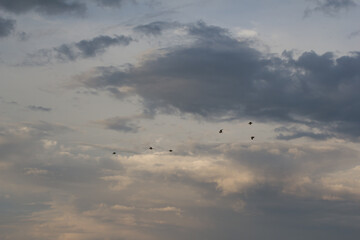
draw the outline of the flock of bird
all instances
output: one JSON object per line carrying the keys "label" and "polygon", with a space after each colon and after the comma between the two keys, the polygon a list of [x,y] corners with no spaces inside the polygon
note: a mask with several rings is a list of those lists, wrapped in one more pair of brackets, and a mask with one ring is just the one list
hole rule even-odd
{"label": "flock of bird", "polygon": [[[220,129],[219,132],[221,135],[223,133],[223,129]],[[151,146],[147,149],[151,150],[155,149]],[[250,139],[253,140],[254,140],[255,136],[251,136]],[[250,121],[250,122],[247,123],[250,125],[254,124]],[[173,152],[173,150],[171,149],[167,150],[170,152]],[[113,155],[116,155],[118,153],[114,152],[113,151]]]}

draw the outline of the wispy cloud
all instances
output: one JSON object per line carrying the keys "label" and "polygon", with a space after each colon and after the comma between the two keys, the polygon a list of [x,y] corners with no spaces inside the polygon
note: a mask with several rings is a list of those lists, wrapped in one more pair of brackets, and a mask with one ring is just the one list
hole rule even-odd
{"label": "wispy cloud", "polygon": [[95,0],[96,2],[99,6],[112,7],[119,7],[126,2],[132,1],[134,0]]}
{"label": "wispy cloud", "polygon": [[309,16],[314,12],[321,12],[329,16],[333,16],[343,10],[347,10],[351,8],[355,7],[358,5],[355,1],[351,0],[316,0],[314,1],[316,5],[316,6],[312,8],[308,7],[304,12],[304,17],[308,17]]}
{"label": "wispy cloud", "polygon": [[105,120],[97,121],[98,124],[103,125],[106,129],[110,129],[122,132],[126,132],[137,133],[140,128],[137,124],[133,123],[133,122],[135,119],[127,117],[113,117],[115,118],[110,118]]}
{"label": "wispy cloud", "polygon": [[126,46],[135,40],[130,37],[122,35],[113,37],[100,35],[89,40],[82,40],[78,42],[67,44],[63,44],[57,47],[50,49],[41,49],[34,53],[28,55],[24,62],[25,65],[40,65],[48,63],[54,60],[65,62],[70,61],[74,61],[81,58],[90,58],[98,56],[104,53],[106,49],[112,46]]}
{"label": "wispy cloud", "polygon": [[71,2],[63,0],[43,1],[33,0],[14,0],[10,1],[4,0],[0,0],[0,9],[10,12],[18,14],[25,13],[29,11],[36,11],[43,14],[50,15],[56,15],[60,14],[69,13],[78,15],[78,14],[82,15],[86,9],[86,4],[75,1]]}
{"label": "wispy cloud", "polygon": [[50,108],[41,106],[29,105],[27,108],[33,111],[38,111],[49,112],[53,109]]}
{"label": "wispy cloud", "polygon": [[177,22],[171,22],[159,21],[155,21],[157,22],[152,22],[148,24],[140,25],[137,26],[133,28],[134,31],[140,33],[142,33],[146,35],[150,35],[157,36],[161,35],[165,30],[170,29],[181,26],[183,25]]}
{"label": "wispy cloud", "polygon": [[352,38],[354,38],[360,36],[360,30],[356,30],[358,31],[354,31],[350,33],[348,37],[351,39]]}

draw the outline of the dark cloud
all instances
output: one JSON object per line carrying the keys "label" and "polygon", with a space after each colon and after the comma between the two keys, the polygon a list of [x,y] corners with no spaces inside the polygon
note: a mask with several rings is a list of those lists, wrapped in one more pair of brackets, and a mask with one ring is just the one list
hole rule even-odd
{"label": "dark cloud", "polygon": [[161,35],[164,30],[170,29],[172,28],[181,26],[181,24],[176,22],[171,22],[159,21],[155,21],[157,22],[152,22],[148,24],[143,25],[139,25],[133,28],[134,31],[137,32],[142,33],[146,35],[151,35],[156,36]]}
{"label": "dark cloud", "polygon": [[25,13],[33,10],[47,15],[56,15],[65,13],[78,14],[82,15],[86,9],[86,5],[75,1],[59,0],[54,0],[50,1],[46,0],[0,0],[0,9],[6,10],[6,11],[18,14]]}
{"label": "dark cloud", "polygon": [[0,17],[0,38],[5,37],[11,34],[12,31],[14,30],[16,21],[11,19],[8,19]]}
{"label": "dark cloud", "polygon": [[[130,37],[124,36],[122,35],[120,36],[111,37],[107,36],[99,36],[94,38],[90,40],[83,40],[79,42],[75,43],[75,47],[81,52],[81,56],[85,58],[89,57],[93,57],[99,54],[104,52],[107,47],[119,45],[126,46],[131,42],[134,40]],[[62,53],[60,49],[58,53]]]}
{"label": "dark cloud", "polygon": [[225,43],[233,45],[239,43],[231,37],[230,33],[227,29],[220,27],[211,25],[207,25],[206,23],[202,21],[195,22],[197,23],[187,25],[187,30],[189,34],[198,38],[201,44],[208,43],[214,43],[214,44],[218,43],[225,44]]}
{"label": "dark cloud", "polygon": [[49,108],[40,106],[31,105],[30,104],[27,108],[33,111],[40,111],[49,112],[53,109]]}
{"label": "dark cloud", "polygon": [[[197,37],[197,41],[193,45],[171,48],[164,54],[145,61],[139,66],[124,71],[111,67],[98,68],[93,77],[78,77],[78,82],[85,87],[97,89],[107,89],[110,93],[113,88],[126,87],[133,89],[135,93],[143,98],[145,107],[149,109],[164,111],[173,110],[202,116],[210,120],[220,119],[227,115],[231,119],[239,119],[243,117],[250,117],[259,121],[276,121],[293,123],[316,124],[322,128],[356,138],[360,136],[360,128],[356,123],[360,121],[360,95],[356,92],[360,87],[360,53],[355,52],[347,56],[336,57],[330,52],[320,55],[314,52],[304,52],[298,59],[293,58],[291,52],[284,52],[283,56],[278,56],[266,54],[254,48],[247,42],[240,42],[230,36],[225,29],[198,23],[188,30],[190,34]],[[124,96],[119,92],[111,92],[117,97]]]}
{"label": "dark cloud", "polygon": [[41,49],[34,53],[28,55],[24,62],[25,65],[40,65],[45,64],[50,62],[54,59],[61,61],[74,61],[80,58],[89,58],[97,56],[103,54],[108,47],[115,46],[125,46],[129,45],[133,41],[135,40],[130,37],[121,35],[113,37],[107,36],[98,36],[92,39],[88,40],[82,40],[78,42],[69,44],[63,44],[58,47],[51,49]]}
{"label": "dark cloud", "polygon": [[304,17],[310,16],[309,15],[313,12],[322,12],[326,14],[331,16],[336,14],[340,12],[342,10],[347,10],[350,8],[357,6],[356,2],[352,0],[315,0],[316,6],[313,8],[307,8],[304,13]]}

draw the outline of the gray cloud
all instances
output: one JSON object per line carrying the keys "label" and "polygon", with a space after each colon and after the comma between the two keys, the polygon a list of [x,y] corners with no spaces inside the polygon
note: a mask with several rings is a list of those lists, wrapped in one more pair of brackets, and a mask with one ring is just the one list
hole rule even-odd
{"label": "gray cloud", "polygon": [[239,43],[231,37],[230,33],[227,29],[220,27],[212,25],[208,25],[204,22],[202,21],[198,21],[198,22],[191,24],[187,24],[187,29],[189,34],[198,38],[201,44],[208,43],[212,43],[214,44],[219,43],[223,44],[225,43],[233,45]]}
{"label": "gray cloud", "polygon": [[[134,40],[130,37],[129,37],[121,35],[119,36],[112,37],[106,36],[99,36],[94,38],[90,40],[83,40],[79,42],[75,43],[75,47],[79,49],[82,57],[92,57],[96,56],[96,55],[104,52],[107,47],[119,45],[127,46],[127,45]],[[61,54],[62,54],[61,48],[56,50]],[[65,52],[65,56],[67,54],[66,50]]]}
{"label": "gray cloud", "polygon": [[52,110],[51,108],[43,107],[41,106],[29,105],[27,108],[34,111],[41,111],[48,112]]}
{"label": "gray cloud", "polygon": [[320,133],[306,132],[301,131],[299,132],[298,132],[286,135],[282,134],[282,133],[277,136],[277,139],[284,140],[290,140],[304,137],[311,138],[317,140],[325,140],[333,137],[334,135],[324,133]]}
{"label": "gray cloud", "polygon": [[151,119],[154,117],[154,113],[145,111],[141,114],[138,114],[133,116],[123,117],[115,117],[102,120],[95,122],[97,123],[104,126],[106,129],[110,129],[123,132],[130,132],[134,133],[138,132],[141,127],[138,124],[139,120],[146,119]]}
{"label": "gray cloud", "polygon": [[152,22],[148,24],[143,25],[139,25],[133,28],[134,31],[137,32],[142,33],[146,35],[151,35],[156,36],[161,35],[164,30],[170,29],[172,28],[181,26],[181,24],[177,22],[171,22],[159,21],[155,21],[157,22]]}
{"label": "gray cloud", "polygon": [[348,38],[352,39],[350,38],[354,38],[360,36],[360,30],[356,30],[358,31],[351,32],[348,37]]}
{"label": "gray cloud", "polygon": [[30,133],[33,134],[37,135],[39,137],[44,137],[66,133],[75,131],[76,130],[72,128],[59,123],[51,123],[44,121],[37,121],[39,122],[24,123],[23,125],[27,128],[28,128]]}
{"label": "gray cloud", "polygon": [[3,37],[5,37],[11,34],[12,31],[14,30],[16,21],[11,19],[8,19],[0,17],[0,38]]}
{"label": "gray cloud", "polygon": [[[276,138],[282,140],[290,140],[305,137],[310,138],[316,140],[324,140],[335,137],[335,135],[327,132],[323,129],[322,130],[324,131],[319,131],[319,129],[313,128],[315,129],[305,130],[294,127],[288,128],[286,127],[275,128],[275,132],[279,132],[279,133]],[[284,131],[287,134],[283,134]]]}
{"label": "gray cloud", "polygon": [[227,29],[216,26],[211,25],[207,25],[204,21],[199,21],[195,23],[183,24],[178,22],[157,21],[147,24],[143,25],[139,25],[133,28],[134,31],[148,35],[158,36],[162,34],[166,30],[170,29],[174,29],[182,27],[187,31],[189,35],[201,39],[202,44],[207,43],[219,41],[225,41],[234,42],[232,38],[230,37],[230,33]]}
{"label": "gray cloud", "polygon": [[48,15],[56,15],[66,13],[76,14],[80,14],[80,15],[84,13],[86,9],[86,5],[85,4],[74,1],[71,2],[66,0],[54,0],[50,1],[42,0],[0,0],[0,9],[6,10],[6,11],[18,14],[25,13],[32,10]]}
{"label": "gray cloud", "polygon": [[144,99],[144,106],[148,109],[163,111],[173,110],[202,116],[216,121],[228,115],[228,119],[238,119],[244,117],[250,117],[259,121],[276,121],[314,125],[321,129],[325,129],[333,133],[338,133],[338,137],[354,137],[353,141],[360,136],[360,127],[356,124],[360,119],[359,95],[356,90],[360,88],[360,71],[357,67],[360,63],[360,53],[355,52],[347,56],[336,57],[330,52],[320,55],[314,52],[305,52],[298,59],[293,58],[291,53],[285,51],[280,57],[263,53],[256,49],[246,42],[240,42],[231,37],[225,29],[198,23],[188,30],[191,35],[196,36],[197,40],[193,45],[171,48],[164,54],[145,61],[138,67],[134,67],[125,71],[110,67],[99,68],[91,76],[85,75],[76,79],[81,85],[89,88],[107,90],[119,98],[123,97],[122,93],[110,90],[124,87],[133,89],[133,92]]}
{"label": "gray cloud", "polygon": [[327,15],[332,16],[338,13],[342,10],[347,10],[350,8],[357,6],[356,2],[352,0],[315,0],[316,6],[313,8],[307,8],[304,13],[304,17],[308,17],[311,13],[316,12],[322,12],[326,14]]}
{"label": "gray cloud", "polygon": [[30,34],[29,34],[25,32],[17,32],[17,33],[16,35],[19,41],[26,41],[30,39]]}
{"label": "gray cloud", "polygon": [[[254,239],[284,239],[291,235],[300,240],[305,236],[309,239],[327,238],[333,240],[341,238],[348,240],[359,234],[358,217],[360,210],[356,207],[360,198],[359,183],[352,177],[358,175],[358,152],[345,146],[281,144],[276,143],[248,144],[191,144],[176,147],[183,150],[182,154],[146,153],[125,156],[105,157],[103,151],[89,154],[93,149],[78,148],[76,144],[66,144],[57,140],[58,126],[42,122],[0,126],[0,183],[2,190],[0,197],[0,237],[19,240],[26,239],[40,240],[61,238],[75,232],[78,239],[145,239],[149,237],[159,239],[237,239],[239,235],[248,236]],[[260,231],[252,231],[259,225],[263,226]],[[351,235],[344,235],[343,231],[351,231]],[[42,134],[46,128],[49,134]]]}
{"label": "gray cloud", "polygon": [[89,40],[82,40],[78,42],[69,44],[63,44],[59,46],[52,49],[41,49],[34,53],[28,55],[24,62],[25,65],[40,65],[48,63],[55,59],[59,61],[74,61],[80,58],[88,58],[95,57],[104,53],[107,48],[113,46],[126,46],[130,44],[134,40],[130,37],[122,35],[113,37],[101,35]]}
{"label": "gray cloud", "polygon": [[139,128],[140,128],[137,124],[133,123],[134,119],[133,118],[123,117],[113,117],[115,118],[110,118],[105,120],[99,121],[96,123],[103,125],[106,129],[110,129],[122,132],[129,132],[134,133],[138,132]]}
{"label": "gray cloud", "polygon": [[96,0],[96,1],[99,6],[114,7],[119,7],[125,2],[127,1],[125,0]]}

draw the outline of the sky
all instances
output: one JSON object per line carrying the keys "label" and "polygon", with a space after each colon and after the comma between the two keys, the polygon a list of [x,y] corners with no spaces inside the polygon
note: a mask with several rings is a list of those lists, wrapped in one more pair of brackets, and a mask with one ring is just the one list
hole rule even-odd
{"label": "sky", "polygon": [[360,2],[356,0],[186,0],[182,1],[166,0],[0,0],[0,239],[9,240],[211,240],[226,239],[273,240],[358,239],[360,235],[360,72]]}

